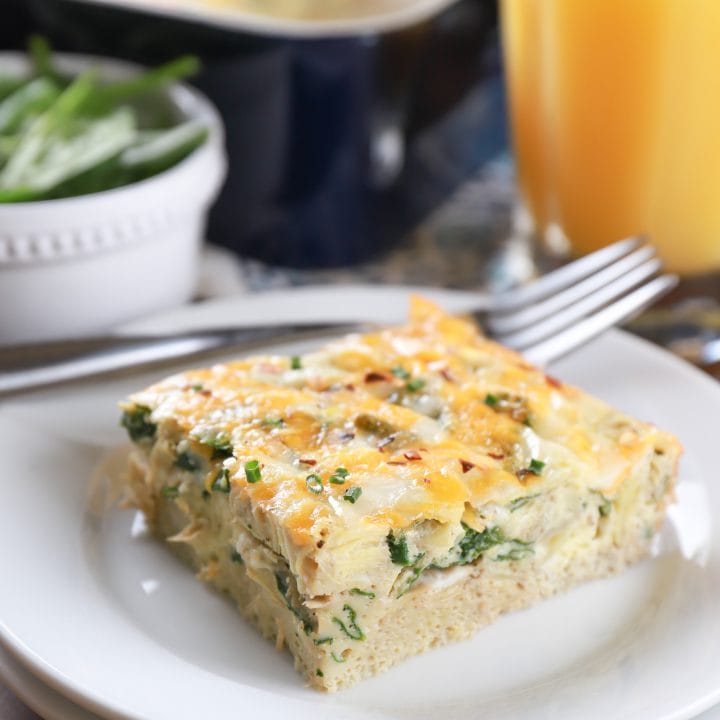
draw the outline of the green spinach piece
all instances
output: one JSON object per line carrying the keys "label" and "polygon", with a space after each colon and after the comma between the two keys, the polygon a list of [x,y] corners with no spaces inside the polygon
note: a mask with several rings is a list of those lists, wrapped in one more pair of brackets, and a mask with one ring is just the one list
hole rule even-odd
{"label": "green spinach piece", "polygon": [[479,532],[462,523],[465,533],[459,544],[459,557],[457,564],[462,565],[474,562],[485,552],[492,547],[498,545],[502,544],[508,541],[501,528],[497,527],[487,528]]}
{"label": "green spinach piece", "polygon": [[233,456],[233,447],[231,438],[226,432],[213,432],[209,431],[196,438],[198,442],[212,449],[211,459],[225,459]]}
{"label": "green spinach piece", "polygon": [[200,470],[202,466],[201,459],[189,452],[184,451],[177,454],[175,462],[176,466],[186,471],[194,473]]}
{"label": "green spinach piece", "polygon": [[288,572],[275,572],[276,586],[278,591],[284,599],[286,606],[296,617],[301,622],[305,634],[308,636],[313,629],[312,623],[307,615],[302,613],[300,609],[292,602],[293,591],[297,592],[295,588],[290,585]]}
{"label": "green spinach piece", "polygon": [[531,542],[526,542],[515,539],[510,541],[511,545],[510,549],[507,552],[499,554],[494,558],[494,561],[515,561],[523,559],[528,556],[534,554],[534,551],[532,547],[533,543]]}
{"label": "green spinach piece", "polygon": [[508,509],[511,513],[521,508],[534,499],[538,497],[540,493],[537,493],[532,495],[523,496],[516,498],[506,505]]}
{"label": "green spinach piece", "polygon": [[133,442],[139,442],[146,439],[152,440],[156,437],[157,425],[150,420],[151,413],[151,409],[145,406],[137,405],[131,410],[124,410],[120,423],[127,431],[130,438]]}
{"label": "green spinach piece", "polygon": [[347,622],[345,622],[339,618],[335,617],[331,618],[333,622],[338,625],[345,635],[351,639],[356,640],[365,640],[365,635],[361,628],[356,624],[356,611],[348,604],[343,605],[343,611],[347,616]]}
{"label": "green spinach piece", "polygon": [[396,537],[392,530],[387,535],[386,540],[389,550],[392,563],[404,566],[408,566],[412,565],[414,561],[409,558],[409,551],[405,534],[401,533]]}
{"label": "green spinach piece", "polygon": [[374,592],[370,591],[363,590],[357,587],[351,589],[350,592],[352,594],[367,597],[370,599],[375,599],[376,595]]}

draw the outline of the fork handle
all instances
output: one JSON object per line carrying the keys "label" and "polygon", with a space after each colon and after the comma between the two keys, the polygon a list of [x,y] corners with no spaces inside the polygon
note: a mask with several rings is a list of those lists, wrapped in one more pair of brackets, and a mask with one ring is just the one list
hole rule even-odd
{"label": "fork handle", "polygon": [[361,329],[363,325],[343,323],[317,323],[313,324],[271,325],[192,332],[169,336],[104,336],[74,340],[0,348],[0,396],[30,390],[44,386],[136,368],[158,365],[230,347],[241,350],[250,349],[268,341],[275,343],[308,339],[330,333],[348,332]]}

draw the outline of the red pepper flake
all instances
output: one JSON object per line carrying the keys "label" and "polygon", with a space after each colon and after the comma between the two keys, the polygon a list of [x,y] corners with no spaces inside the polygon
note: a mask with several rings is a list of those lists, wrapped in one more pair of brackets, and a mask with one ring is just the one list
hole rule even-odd
{"label": "red pepper flake", "polygon": [[355,387],[353,384],[349,383],[344,386],[346,390],[347,390],[351,392],[355,391]]}
{"label": "red pepper flake", "polygon": [[200,390],[199,393],[197,393],[205,397],[210,397],[212,394],[211,390],[207,389],[204,389]]}
{"label": "red pepper flake", "polygon": [[365,383],[384,382],[390,382],[391,378],[383,373],[372,371],[365,374],[364,381]]}
{"label": "red pepper flake", "polygon": [[524,484],[528,476],[532,476],[537,477],[537,473],[534,472],[528,469],[520,469],[516,474],[519,481]]}
{"label": "red pepper flake", "polygon": [[498,460],[501,460],[505,458],[505,455],[501,453],[488,452],[487,454],[490,458]]}
{"label": "red pepper flake", "polygon": [[473,468],[475,467],[475,464],[466,460],[462,459],[458,459],[461,465],[463,473],[467,473],[468,472]]}
{"label": "red pepper flake", "polygon": [[555,388],[560,389],[562,389],[563,385],[561,381],[549,375],[545,375],[545,378],[548,384]]}
{"label": "red pepper flake", "polygon": [[273,364],[265,362],[261,362],[254,368],[259,372],[267,374],[278,374],[282,371]]}
{"label": "red pepper flake", "polygon": [[422,459],[422,457],[418,451],[414,450],[410,450],[403,453],[403,455],[407,460],[412,461],[418,461]]}
{"label": "red pepper flake", "polygon": [[431,480],[427,477],[424,477],[423,480],[423,482],[427,484],[431,484]]}
{"label": "red pepper flake", "polygon": [[444,368],[439,371],[440,375],[448,382],[453,383],[456,381],[454,379],[447,368]]}
{"label": "red pepper flake", "polygon": [[389,465],[398,466],[405,466],[407,463],[403,461],[387,461],[388,466]]}
{"label": "red pepper flake", "polygon": [[317,460],[310,458],[301,458],[300,457],[299,462],[306,465],[313,466],[317,464]]}

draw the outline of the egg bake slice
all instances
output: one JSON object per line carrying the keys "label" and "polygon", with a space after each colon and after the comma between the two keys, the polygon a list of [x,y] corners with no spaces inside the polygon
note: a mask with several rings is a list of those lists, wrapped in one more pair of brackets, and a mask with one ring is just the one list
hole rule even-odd
{"label": "egg bake slice", "polygon": [[127,475],[128,500],[143,511],[152,529],[197,569],[199,577],[233,596],[242,614],[279,646],[287,645],[298,669],[313,687],[332,691],[382,671],[406,657],[450,641],[465,638],[506,611],[522,607],[585,580],[611,575],[646,555],[672,495],[680,446],[670,434],[624,415],[579,390],[549,377],[518,355],[482,337],[471,322],[448,315],[424,300],[414,299],[407,325],[366,335],[351,335],[303,357],[259,356],[176,375],[130,397],[123,405],[122,421],[135,445]]}

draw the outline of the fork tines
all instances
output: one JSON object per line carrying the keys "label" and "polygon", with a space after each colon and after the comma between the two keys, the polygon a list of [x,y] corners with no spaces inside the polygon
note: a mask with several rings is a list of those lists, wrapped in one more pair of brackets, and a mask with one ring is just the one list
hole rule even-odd
{"label": "fork tines", "polygon": [[639,312],[676,285],[678,279],[673,275],[661,275],[662,263],[651,246],[638,237],[623,240],[570,263],[522,288],[505,292],[494,299],[485,319],[485,326],[489,335],[506,345],[522,352],[534,362],[546,363],[564,354],[613,325],[617,324]]}

